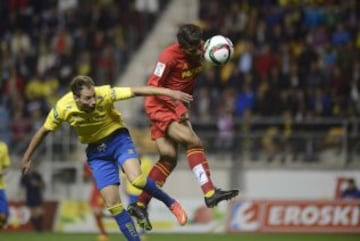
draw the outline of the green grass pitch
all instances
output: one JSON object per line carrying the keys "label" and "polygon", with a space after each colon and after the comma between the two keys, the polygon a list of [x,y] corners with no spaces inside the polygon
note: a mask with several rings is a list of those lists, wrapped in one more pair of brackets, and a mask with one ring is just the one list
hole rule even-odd
{"label": "green grass pitch", "polygon": [[[147,235],[145,241],[360,241],[360,234],[295,234],[291,233],[287,234],[156,234],[152,233]],[[39,234],[33,233],[0,233],[0,240],[3,241],[96,241],[97,234],[73,234],[51,233],[43,233]],[[125,238],[120,234],[111,234],[109,241],[125,241]]]}

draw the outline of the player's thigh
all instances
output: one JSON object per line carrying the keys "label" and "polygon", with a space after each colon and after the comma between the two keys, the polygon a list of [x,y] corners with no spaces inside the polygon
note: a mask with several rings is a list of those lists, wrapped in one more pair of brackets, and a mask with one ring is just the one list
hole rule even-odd
{"label": "player's thigh", "polygon": [[140,168],[140,163],[139,159],[135,158],[130,158],[124,161],[123,160],[122,168],[128,180],[131,182],[142,173],[141,166]]}
{"label": "player's thigh", "polygon": [[120,185],[119,170],[117,163],[114,161],[98,159],[94,159],[92,160],[88,160],[88,163],[92,171],[95,182],[98,189],[100,190],[107,186],[114,185]]}
{"label": "player's thigh", "polygon": [[101,189],[100,191],[107,207],[110,207],[116,204],[122,203],[121,202],[119,191],[119,186],[117,185],[108,185]]}
{"label": "player's thigh", "polygon": [[164,137],[156,139],[156,144],[161,157],[170,160],[176,160],[177,156],[177,149],[178,143],[177,145],[176,141],[166,137]]}
{"label": "player's thigh", "polygon": [[169,125],[167,133],[170,137],[172,139],[179,143],[187,145],[197,146],[201,145],[201,143],[200,139],[197,135],[193,130],[189,122],[180,123],[176,122],[173,122]]}

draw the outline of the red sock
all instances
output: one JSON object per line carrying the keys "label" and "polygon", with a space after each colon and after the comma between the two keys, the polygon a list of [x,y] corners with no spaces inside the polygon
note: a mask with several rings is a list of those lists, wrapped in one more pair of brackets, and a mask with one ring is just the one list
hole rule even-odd
{"label": "red sock", "polygon": [[206,158],[204,151],[202,148],[195,148],[187,150],[187,155],[188,163],[202,189],[203,193],[206,194],[215,189],[212,183],[210,176],[210,171],[207,159]]}
{"label": "red sock", "polygon": [[98,227],[101,234],[106,235],[107,235],[107,231],[106,233],[102,220],[102,215],[95,215],[95,217],[96,223]]}
{"label": "red sock", "polygon": [[[153,166],[148,176],[149,178],[153,179],[156,183],[158,185],[161,187],[163,186],[167,178],[175,167],[176,164],[171,163],[173,162],[160,160]],[[138,198],[138,202],[146,206],[147,206],[150,201],[152,197],[152,196],[147,193],[148,192],[143,191],[139,196]]]}

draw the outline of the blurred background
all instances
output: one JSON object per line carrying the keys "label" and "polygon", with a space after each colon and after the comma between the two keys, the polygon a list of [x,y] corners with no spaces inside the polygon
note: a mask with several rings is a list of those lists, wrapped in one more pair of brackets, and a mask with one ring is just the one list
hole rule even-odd
{"label": "blurred background", "polygon": [[[58,98],[68,91],[68,83],[75,74],[91,75],[98,85],[144,85],[161,49],[174,42],[177,26],[181,23],[198,23],[204,30],[204,40],[220,33],[230,38],[236,50],[230,62],[223,66],[206,68],[198,79],[191,111],[192,125],[202,139],[212,169],[215,182],[222,188],[240,188],[242,200],[300,200],[333,201],[339,198],[347,178],[360,182],[360,36],[359,5],[356,0],[341,1],[331,0],[101,0],[1,0],[0,5],[0,34],[1,38],[0,77],[0,139],[8,143],[13,165],[6,177],[8,198],[15,203],[22,200],[19,165],[21,157],[35,130],[41,126],[48,111]],[[87,203],[92,184],[83,177],[84,148],[69,127],[65,124],[62,129],[48,136],[46,141],[33,158],[35,168],[41,172],[46,184],[44,199],[61,205],[71,201]],[[117,104],[141,152],[156,162],[157,156],[155,147],[149,136],[148,121],[143,111],[142,98]],[[185,203],[194,213],[189,216],[197,221],[195,212],[202,204],[203,200],[184,156],[179,156],[179,166],[164,188]],[[225,215],[222,224],[217,223],[206,226],[215,218],[215,214],[202,222],[201,230],[240,231],[242,227],[225,223],[227,206],[226,202],[217,212]],[[166,211],[153,201],[153,219],[163,221],[160,216]],[[60,225],[56,220],[53,228],[62,231],[77,231]],[[161,225],[155,226],[159,231],[164,229]],[[24,212],[14,208],[12,213]]]}

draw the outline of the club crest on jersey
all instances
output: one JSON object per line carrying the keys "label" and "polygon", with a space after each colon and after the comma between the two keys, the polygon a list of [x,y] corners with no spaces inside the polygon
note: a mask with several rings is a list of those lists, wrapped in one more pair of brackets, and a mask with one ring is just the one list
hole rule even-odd
{"label": "club crest on jersey", "polygon": [[159,77],[161,77],[163,75],[166,65],[164,63],[158,62],[157,63],[154,71],[154,75],[155,75]]}
{"label": "club crest on jersey", "polygon": [[182,71],[181,76],[183,79],[186,78],[192,77],[198,75],[202,70],[203,68],[204,67],[200,66],[195,68]]}

